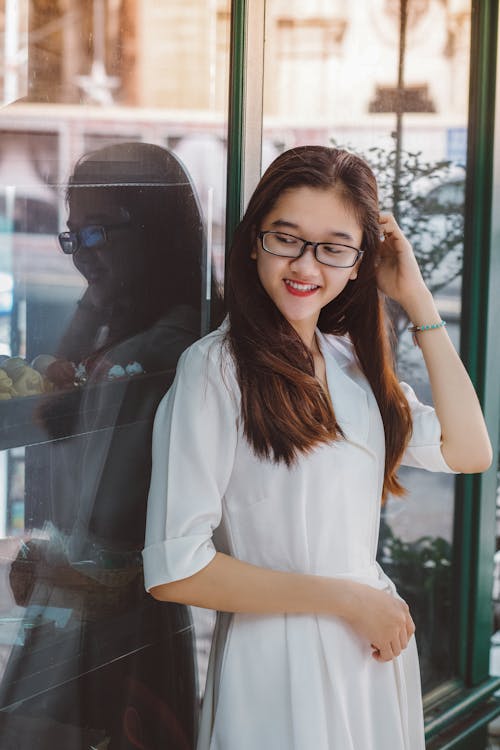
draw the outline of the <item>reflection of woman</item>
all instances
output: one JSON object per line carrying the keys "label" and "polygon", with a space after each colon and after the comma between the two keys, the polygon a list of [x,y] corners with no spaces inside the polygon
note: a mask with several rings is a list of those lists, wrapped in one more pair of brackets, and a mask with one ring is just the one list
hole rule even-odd
{"label": "reflection of woman", "polygon": [[[137,333],[146,331],[160,319],[180,305],[189,305],[199,316],[200,310],[202,231],[198,206],[189,180],[181,164],[171,153],[150,144],[131,143],[112,146],[84,157],[77,165],[68,190],[69,215],[68,222],[69,233],[62,234],[61,242],[73,256],[75,265],[86,279],[89,286],[80,303],[80,308],[61,344],[60,353],[75,361],[97,348],[107,348]],[[82,228],[104,227],[106,238],[103,243],[98,231],[82,233]],[[148,356],[161,356],[151,352]]]}
{"label": "reflection of woman", "polygon": [[[179,354],[199,335],[201,311],[201,262],[203,232],[196,198],[184,169],[171,153],[150,144],[119,144],[84,157],[76,167],[68,192],[68,232],[61,237],[61,244],[74,243],[73,261],[89,284],[59,348],[59,356],[77,363],[80,376],[89,384],[114,379],[112,405],[105,389],[87,389],[83,391],[87,403],[82,411],[85,432],[89,427],[87,413],[102,414],[106,408],[108,421],[122,426],[107,435],[109,443],[104,452],[94,439],[87,452],[95,446],[97,455],[93,470],[100,467],[100,483],[83,487],[85,501],[68,506],[63,500],[65,491],[53,493],[53,515],[59,528],[74,529],[75,518],[83,521],[88,533],[137,550],[143,538],[149,463],[148,422],[157,402],[168,386],[166,376],[155,376],[159,371],[174,370]],[[129,397],[139,386],[129,374],[142,372],[147,398],[141,396]],[[127,455],[136,456],[126,472],[116,472],[117,462],[125,460]],[[96,227],[104,228],[106,240],[100,243]],[[92,227],[94,234],[85,238],[82,231]],[[145,420],[146,432],[136,424],[124,425]],[[86,187],[87,182],[93,185],[104,183],[106,188]],[[57,475],[64,482],[67,472],[58,471]],[[110,490],[116,503],[109,502]],[[121,511],[116,514],[118,497]],[[87,532],[80,537],[90,539]]]}
{"label": "reflection of woman", "polygon": [[[60,234],[60,244],[89,284],[59,346],[58,358],[47,373],[63,384],[65,376],[79,385],[53,395],[43,408],[42,419],[54,441],[31,452],[27,467],[31,509],[48,540],[31,543],[31,558],[37,560],[30,588],[24,595],[28,616],[34,607],[45,623],[55,620],[57,628],[33,634],[31,645],[14,654],[2,684],[4,707],[24,698],[18,712],[36,723],[37,748],[86,748],[91,744],[111,750],[129,748],[189,750],[193,743],[196,696],[190,619],[185,606],[155,603],[145,595],[141,577],[140,552],[143,545],[147,491],[151,461],[150,443],[153,415],[182,351],[199,336],[201,316],[201,267],[203,231],[197,200],[185,170],[173,155],[160,147],[141,143],[127,143],[108,147],[84,156],[76,166],[68,190],[68,231]],[[31,697],[29,674],[45,669],[44,698]],[[30,471],[50,465],[48,483],[39,471],[36,484],[29,480]],[[13,582],[23,566],[20,560],[13,566]],[[35,666],[33,647],[39,655]]]}
{"label": "reflection of woman", "polygon": [[[375,561],[381,496],[403,492],[395,473],[400,462],[436,471],[481,471],[491,462],[491,449],[476,396],[423,281],[410,246],[391,216],[379,216],[375,178],[364,161],[344,151],[319,147],[302,147],[282,154],[266,171],[236,232],[231,253],[228,286],[229,320],[218,330],[190,347],[180,360],[175,382],[159,408],[155,423],[152,476],[144,557],[146,585],[156,599],[189,603],[221,610],[204,707],[198,750],[273,750],[277,748],[328,750],[424,750],[424,741],[417,659],[411,614]],[[436,410],[419,403],[409,386],[398,384],[388,354],[378,290],[401,303],[413,321],[428,369]]]}

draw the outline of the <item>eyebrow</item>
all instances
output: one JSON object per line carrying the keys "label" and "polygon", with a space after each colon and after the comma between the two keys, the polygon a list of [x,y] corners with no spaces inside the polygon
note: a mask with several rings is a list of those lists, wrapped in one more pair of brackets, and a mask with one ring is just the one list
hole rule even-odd
{"label": "eyebrow", "polygon": [[[277,219],[271,223],[271,226],[275,228],[281,228],[281,227],[300,231],[300,226],[292,222],[282,219]],[[328,231],[326,234],[332,237],[352,241],[355,239],[349,233],[335,230]]]}

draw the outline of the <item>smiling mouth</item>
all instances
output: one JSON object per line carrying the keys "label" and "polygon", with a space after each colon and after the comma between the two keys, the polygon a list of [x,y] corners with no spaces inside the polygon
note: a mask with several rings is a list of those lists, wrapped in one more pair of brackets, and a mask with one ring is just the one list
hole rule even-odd
{"label": "smiling mouth", "polygon": [[287,279],[284,279],[284,281],[287,291],[296,296],[309,296],[315,293],[320,287],[314,284],[308,284]]}

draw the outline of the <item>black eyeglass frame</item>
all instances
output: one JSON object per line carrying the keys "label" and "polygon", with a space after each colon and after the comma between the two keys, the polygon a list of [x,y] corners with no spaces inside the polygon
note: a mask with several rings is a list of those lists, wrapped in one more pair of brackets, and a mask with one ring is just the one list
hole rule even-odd
{"label": "black eyeglass frame", "polygon": [[[104,245],[108,240],[107,230],[123,228],[129,225],[129,221],[125,221],[120,223],[104,225],[92,224],[87,225],[77,230],[70,230],[59,233],[58,238],[59,244],[64,254],[71,255],[75,254],[81,247],[92,249]],[[82,232],[89,230],[99,230],[101,234],[101,239],[94,244],[89,245],[82,242]],[[65,250],[63,242],[73,242],[76,245],[70,250]]]}
{"label": "black eyeglass frame", "polygon": [[[342,268],[350,268],[354,267],[363,254],[364,250],[348,245],[341,243],[329,243],[324,241],[318,242],[312,242],[288,233],[267,230],[258,232],[258,238],[260,239],[262,247],[264,251],[277,257],[283,257],[296,259],[302,256],[308,246],[312,246],[315,259],[320,263],[329,267]],[[325,262],[318,258],[317,249],[319,245],[333,245],[350,249],[357,253],[353,263],[347,266],[341,266]],[[274,253],[265,247],[264,241],[265,235],[279,235],[292,238],[303,243],[298,254],[290,255],[279,253]]]}

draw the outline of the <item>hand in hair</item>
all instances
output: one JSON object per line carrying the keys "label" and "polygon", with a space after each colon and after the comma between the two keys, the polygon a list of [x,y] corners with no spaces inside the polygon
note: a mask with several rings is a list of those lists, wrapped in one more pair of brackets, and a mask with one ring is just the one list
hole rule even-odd
{"label": "hand in hair", "polygon": [[391,214],[381,214],[379,220],[382,238],[379,249],[379,262],[377,268],[377,286],[383,293],[400,304],[404,307],[408,299],[419,295],[427,289],[410,243],[407,239]]}

